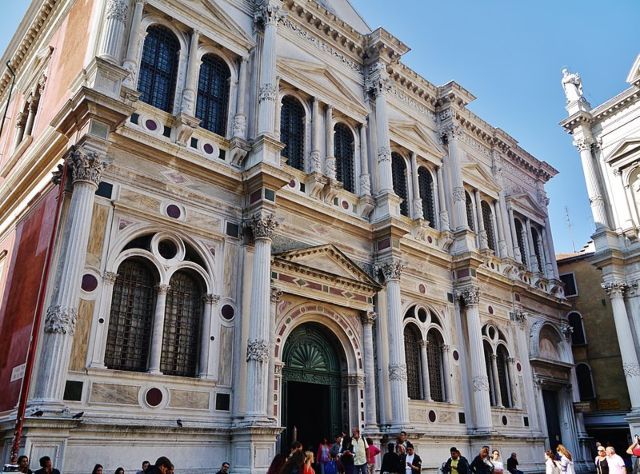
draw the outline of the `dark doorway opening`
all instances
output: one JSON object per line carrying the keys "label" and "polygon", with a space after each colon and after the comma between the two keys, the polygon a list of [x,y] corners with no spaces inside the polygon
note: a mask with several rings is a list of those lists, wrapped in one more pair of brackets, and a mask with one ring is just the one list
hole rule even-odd
{"label": "dark doorway opening", "polygon": [[314,453],[323,437],[330,439],[330,422],[331,418],[329,400],[329,386],[298,382],[288,382],[287,404],[288,408],[287,431],[291,436],[290,444],[293,440],[293,435],[295,431],[298,440],[303,444],[305,450],[313,448]]}
{"label": "dark doorway opening", "polygon": [[560,427],[560,421],[558,403],[558,392],[550,390],[542,390],[543,400],[549,441],[551,449],[555,452],[557,445],[562,443]]}

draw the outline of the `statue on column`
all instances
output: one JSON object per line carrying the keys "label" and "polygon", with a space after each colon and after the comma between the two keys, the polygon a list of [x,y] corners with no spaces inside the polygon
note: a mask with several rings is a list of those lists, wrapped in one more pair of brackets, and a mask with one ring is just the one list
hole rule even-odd
{"label": "statue on column", "polygon": [[583,93],[582,82],[580,77],[578,73],[570,73],[567,68],[563,68],[562,71],[563,76],[561,81],[567,102],[567,103],[576,102],[583,100]]}

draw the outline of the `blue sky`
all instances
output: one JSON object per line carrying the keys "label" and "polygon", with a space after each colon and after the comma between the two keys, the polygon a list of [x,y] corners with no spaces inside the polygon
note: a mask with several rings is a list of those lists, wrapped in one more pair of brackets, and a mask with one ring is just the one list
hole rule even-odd
{"label": "blue sky", "polygon": [[[574,244],[577,250],[591,237],[593,225],[578,154],[571,144],[571,138],[557,125],[566,115],[560,80],[562,67],[566,66],[582,75],[586,98],[595,106],[625,89],[627,85],[624,81],[634,59],[640,51],[640,3],[636,0],[597,1],[521,0],[450,0],[443,2],[420,0],[352,0],[353,4],[372,28],[382,26],[413,49],[402,60],[436,86],[454,79],[478,98],[468,107],[494,126],[502,128],[520,142],[521,146],[540,159],[547,161],[561,172],[547,185],[553,234],[557,252],[571,251]],[[4,50],[30,2],[26,0],[0,0],[3,4],[0,19],[0,52]],[[566,224],[565,209],[569,211],[571,232]]]}

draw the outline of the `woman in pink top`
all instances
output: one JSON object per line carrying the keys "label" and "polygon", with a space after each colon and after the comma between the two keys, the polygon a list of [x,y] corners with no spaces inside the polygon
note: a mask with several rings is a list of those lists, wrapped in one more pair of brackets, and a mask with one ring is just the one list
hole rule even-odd
{"label": "woman in pink top", "polygon": [[375,466],[375,457],[380,453],[380,449],[374,445],[372,438],[365,438],[368,445],[367,450],[367,462],[368,470],[369,474],[374,474]]}

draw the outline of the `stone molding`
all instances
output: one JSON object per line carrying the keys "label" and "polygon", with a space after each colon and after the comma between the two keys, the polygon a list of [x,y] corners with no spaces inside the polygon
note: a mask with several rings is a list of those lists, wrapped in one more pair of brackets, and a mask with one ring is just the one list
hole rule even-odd
{"label": "stone molding", "polygon": [[249,340],[247,346],[247,350],[246,361],[248,362],[252,360],[259,362],[267,362],[269,359],[269,350],[268,345],[266,341],[261,339],[257,339],[253,340]]}
{"label": "stone molding", "polygon": [[73,335],[77,319],[77,310],[74,308],[64,308],[59,305],[48,307],[45,319],[44,332],[51,334],[66,334]]}
{"label": "stone molding", "polygon": [[407,370],[405,364],[389,364],[388,368],[389,374],[389,381],[407,381]]}
{"label": "stone molding", "polygon": [[83,147],[74,146],[71,147],[67,156],[67,161],[72,171],[72,175],[73,183],[80,182],[89,182],[97,187],[100,181],[102,173],[107,164],[103,159],[103,155],[91,150],[87,150]]}

